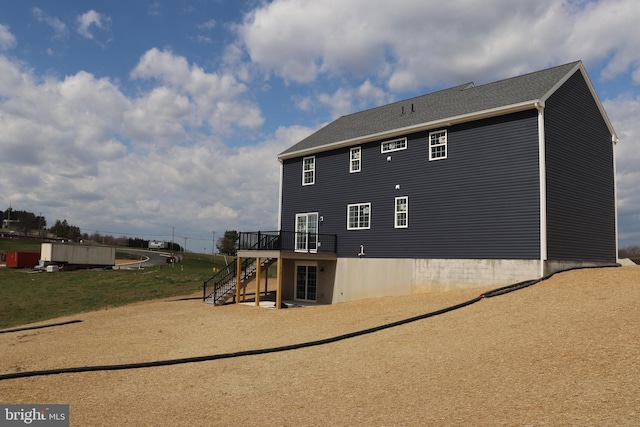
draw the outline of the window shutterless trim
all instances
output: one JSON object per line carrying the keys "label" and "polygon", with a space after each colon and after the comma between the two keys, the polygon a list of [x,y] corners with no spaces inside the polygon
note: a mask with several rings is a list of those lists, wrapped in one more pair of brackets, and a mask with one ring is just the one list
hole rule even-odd
{"label": "window shutterless trim", "polygon": [[406,136],[405,138],[400,138],[381,142],[381,153],[385,153],[407,149],[407,145],[408,145]]}
{"label": "window shutterless trim", "polygon": [[[371,203],[370,202],[366,203],[348,204],[347,207],[347,230],[355,230],[370,229],[371,221]],[[351,216],[352,212],[356,215],[353,217]]]}
{"label": "window shutterless trim", "polygon": [[446,128],[445,130],[434,131],[429,133],[429,161],[435,160],[446,159],[447,157],[447,148],[448,136]]}
{"label": "window shutterless trim", "polygon": [[303,158],[302,163],[302,185],[304,186],[309,185],[313,185],[315,182],[315,156],[309,156]]}
{"label": "window shutterless trim", "polygon": [[[361,160],[362,154],[361,147],[354,147],[350,149],[349,160],[350,168],[349,172],[352,173],[360,172],[361,170]],[[358,155],[356,156],[358,157],[354,157],[354,154]]]}
{"label": "window shutterless trim", "polygon": [[[408,228],[408,196],[400,196],[395,198],[394,219],[394,228]],[[399,209],[399,201],[402,201],[404,198],[404,203],[400,205],[404,209]]]}

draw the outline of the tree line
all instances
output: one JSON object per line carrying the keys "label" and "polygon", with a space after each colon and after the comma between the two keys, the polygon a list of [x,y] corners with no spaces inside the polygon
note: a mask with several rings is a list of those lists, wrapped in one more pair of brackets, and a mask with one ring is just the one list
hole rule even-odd
{"label": "tree line", "polygon": [[[27,211],[15,210],[10,207],[4,211],[0,211],[0,217],[3,226],[18,231],[24,235],[36,233],[44,238],[44,233],[50,233],[58,238],[66,239],[73,242],[90,241],[107,245],[149,248],[149,240],[138,238],[132,238],[124,236],[117,237],[96,232],[92,233],[82,233],[79,227],[69,224],[66,219],[55,221],[54,225],[48,228],[46,218]],[[237,251],[238,231],[234,230],[227,230],[222,237],[217,240],[216,245],[218,253],[235,256]],[[167,242],[167,250],[180,252],[184,249],[175,242]]]}

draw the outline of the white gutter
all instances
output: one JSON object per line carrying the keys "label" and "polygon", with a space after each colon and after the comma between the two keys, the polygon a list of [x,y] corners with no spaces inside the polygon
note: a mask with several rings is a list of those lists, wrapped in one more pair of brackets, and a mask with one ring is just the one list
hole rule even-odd
{"label": "white gutter", "polygon": [[536,102],[535,106],[538,111],[538,128],[539,150],[539,164],[540,208],[540,256],[541,262],[540,277],[545,277],[545,264],[548,258],[547,235],[547,197],[546,174],[546,149],[545,138],[544,115],[544,102]]}
{"label": "white gutter", "polygon": [[533,100],[502,107],[495,108],[447,118],[382,132],[327,144],[320,146],[279,155],[277,159],[282,160],[307,155],[365,143],[382,139],[395,137],[408,134],[446,126],[478,120],[527,110],[537,108],[538,100]]}

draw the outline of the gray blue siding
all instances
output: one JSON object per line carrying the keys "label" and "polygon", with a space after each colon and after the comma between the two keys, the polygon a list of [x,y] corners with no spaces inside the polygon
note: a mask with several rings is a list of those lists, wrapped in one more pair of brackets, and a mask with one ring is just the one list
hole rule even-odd
{"label": "gray blue siding", "polygon": [[616,254],[614,164],[612,137],[581,73],[577,72],[546,101],[545,114],[547,191],[548,259],[553,260],[616,262]]}
{"label": "gray blue siding", "polygon": [[[448,127],[448,159],[428,161],[428,132],[408,135],[408,149],[389,153],[380,153],[380,141],[361,145],[362,172],[349,174],[349,147],[317,154],[315,185],[301,186],[302,158],[284,160],[283,173],[282,230],[294,231],[295,213],[318,212],[323,218],[319,233],[338,234],[338,257],[356,257],[362,244],[367,257],[404,258],[540,259],[540,233],[537,110],[519,113]],[[371,202],[371,230],[346,230],[347,204]],[[409,196],[409,228],[394,229],[394,199],[398,196]]]}

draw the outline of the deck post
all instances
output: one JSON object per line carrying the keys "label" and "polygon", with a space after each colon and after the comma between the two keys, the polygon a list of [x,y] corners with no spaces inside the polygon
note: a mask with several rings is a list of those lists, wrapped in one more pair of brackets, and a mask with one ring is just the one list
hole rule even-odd
{"label": "deck post", "polygon": [[242,273],[242,259],[239,255],[236,260],[236,304],[240,304],[240,290],[242,279],[241,281]]}
{"label": "deck post", "polygon": [[265,274],[265,286],[264,291],[266,297],[268,294],[268,274],[269,276],[268,268]]}
{"label": "deck post", "polygon": [[258,306],[260,305],[260,290],[261,268],[261,258],[257,257],[259,258],[256,258],[256,276],[255,297],[255,305]]}
{"label": "deck post", "polygon": [[276,281],[277,279],[276,300],[276,309],[280,309],[281,308],[282,298],[282,258],[278,258],[277,261],[277,276]]}

